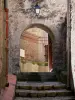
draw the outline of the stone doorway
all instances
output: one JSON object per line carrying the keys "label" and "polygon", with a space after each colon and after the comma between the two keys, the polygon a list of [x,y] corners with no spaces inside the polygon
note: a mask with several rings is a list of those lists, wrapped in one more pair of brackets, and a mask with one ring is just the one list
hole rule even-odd
{"label": "stone doorway", "polygon": [[24,31],[21,35],[20,42],[20,71],[23,72],[51,72],[53,70],[52,59],[52,42],[54,37],[52,36],[53,34],[50,29],[45,26],[41,24],[34,24],[30,26],[26,29]]}

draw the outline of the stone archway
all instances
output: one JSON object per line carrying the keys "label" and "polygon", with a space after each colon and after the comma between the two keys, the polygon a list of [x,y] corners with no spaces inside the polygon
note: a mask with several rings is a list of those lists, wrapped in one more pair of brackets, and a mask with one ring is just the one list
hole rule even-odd
{"label": "stone archway", "polygon": [[[54,37],[53,32],[50,30],[51,29],[46,26],[42,24],[38,24],[36,23],[34,24],[29,25],[26,29],[25,27],[25,29],[21,35],[22,38],[23,36],[22,35],[28,32],[25,31],[32,28],[37,28],[42,30],[46,32],[47,34],[48,32],[48,62],[49,70],[52,71],[53,67],[52,62],[53,58],[52,57],[52,46],[53,46],[52,42],[54,41]],[[24,66],[23,65],[23,67],[24,67]]]}
{"label": "stone archway", "polygon": [[[49,27],[43,24],[38,23],[34,23],[34,24],[29,25],[24,31],[30,28],[31,28],[35,27],[40,28],[48,33],[52,41],[54,40],[54,36],[53,33]],[[51,33],[51,34],[50,35],[50,33]]]}

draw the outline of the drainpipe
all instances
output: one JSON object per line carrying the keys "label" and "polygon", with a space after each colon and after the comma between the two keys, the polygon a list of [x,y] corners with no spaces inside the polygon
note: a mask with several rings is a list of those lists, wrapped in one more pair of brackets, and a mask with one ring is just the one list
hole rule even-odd
{"label": "drainpipe", "polygon": [[6,24],[6,80],[8,80],[8,9],[7,0],[4,0],[4,8],[5,12]]}

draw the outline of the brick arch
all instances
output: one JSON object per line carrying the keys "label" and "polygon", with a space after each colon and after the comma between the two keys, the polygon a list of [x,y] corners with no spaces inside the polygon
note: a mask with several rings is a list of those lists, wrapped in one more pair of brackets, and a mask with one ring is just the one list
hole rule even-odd
{"label": "brick arch", "polygon": [[48,32],[48,45],[49,43],[48,48],[49,48],[48,51],[48,58],[49,68],[50,70],[53,69],[52,60],[52,46],[53,42],[55,39],[54,35],[50,28],[47,26],[42,24],[36,23],[32,24],[30,24],[30,25],[26,27],[21,35],[22,36],[24,34],[26,33],[24,32],[28,33],[25,31],[31,28],[38,28],[45,31],[47,34]]}

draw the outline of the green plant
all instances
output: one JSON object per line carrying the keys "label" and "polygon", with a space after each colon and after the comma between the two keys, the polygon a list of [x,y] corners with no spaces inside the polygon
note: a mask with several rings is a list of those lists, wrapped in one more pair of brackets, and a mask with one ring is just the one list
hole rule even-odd
{"label": "green plant", "polygon": [[40,66],[48,66],[48,62],[32,62],[32,64],[36,64]]}

